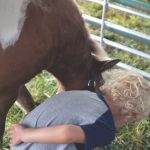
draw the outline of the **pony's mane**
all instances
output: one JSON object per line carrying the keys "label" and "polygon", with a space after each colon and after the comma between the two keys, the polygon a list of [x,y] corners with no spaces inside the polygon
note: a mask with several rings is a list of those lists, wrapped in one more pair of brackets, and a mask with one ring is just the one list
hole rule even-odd
{"label": "pony's mane", "polygon": [[91,54],[98,60],[101,61],[105,60],[109,60],[110,59],[107,54],[107,53],[102,46],[99,46],[101,45],[97,42],[91,39],[89,39],[90,43]]}
{"label": "pony's mane", "polygon": [[19,38],[22,28],[23,27],[26,16],[26,9],[30,1],[31,0],[0,0],[0,45],[3,49],[7,49],[6,48],[13,45]]}

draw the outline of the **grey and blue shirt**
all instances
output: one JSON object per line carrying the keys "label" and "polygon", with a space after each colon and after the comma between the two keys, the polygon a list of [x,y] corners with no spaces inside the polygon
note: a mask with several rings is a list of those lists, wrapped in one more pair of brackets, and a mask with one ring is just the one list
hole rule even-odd
{"label": "grey and blue shirt", "polygon": [[37,107],[26,116],[21,123],[26,126],[35,128],[51,126],[51,125],[72,124],[80,126],[83,130],[85,134],[86,139],[85,144],[79,144],[75,143],[71,144],[51,144],[31,143],[22,143],[10,149],[13,150],[91,150],[96,147],[105,146],[111,143],[115,136],[115,127],[113,119],[112,114],[108,106],[105,102],[103,97],[99,92],[98,94],[88,91],[66,91],[51,97]]}

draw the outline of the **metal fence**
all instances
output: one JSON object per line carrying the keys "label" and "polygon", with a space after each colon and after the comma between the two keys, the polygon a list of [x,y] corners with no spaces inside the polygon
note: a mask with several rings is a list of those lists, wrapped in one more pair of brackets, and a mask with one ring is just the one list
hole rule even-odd
{"label": "metal fence", "polygon": [[[83,15],[84,20],[88,23],[91,24],[98,26],[100,29],[100,34],[99,36],[91,34],[91,37],[97,41],[101,43],[101,45],[108,45],[112,47],[116,48],[122,51],[133,54],[137,56],[143,57],[144,59],[148,59],[149,63],[150,57],[150,52],[149,54],[137,49],[126,46],[111,40],[105,38],[104,35],[104,31],[106,30],[122,36],[128,38],[138,41],[139,41],[145,44],[150,45],[150,35],[145,34],[140,32],[135,31],[130,29],[107,21],[106,14],[108,9],[116,9],[114,10],[125,12],[130,14],[133,15],[144,18],[150,21],[150,4],[145,3],[138,0],[92,0],[86,0],[93,3],[98,3],[96,4],[102,5],[102,18],[100,19],[84,14]],[[150,79],[150,73],[147,72],[134,67],[123,63],[119,63],[118,66],[125,69],[130,70],[135,70],[139,72],[145,77]],[[143,11],[138,11],[138,9],[145,10],[149,13],[147,13]],[[132,7],[137,8],[139,8],[133,10]]]}

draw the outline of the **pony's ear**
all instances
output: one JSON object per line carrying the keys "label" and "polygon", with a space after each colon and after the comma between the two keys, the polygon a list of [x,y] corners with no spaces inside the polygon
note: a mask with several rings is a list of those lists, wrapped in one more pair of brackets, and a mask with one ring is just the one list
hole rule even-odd
{"label": "pony's ear", "polygon": [[115,59],[111,60],[99,61],[97,61],[96,59],[95,64],[97,71],[102,73],[103,72],[110,69],[119,62],[122,60],[119,59]]}
{"label": "pony's ear", "polygon": [[110,69],[119,62],[121,61],[119,59],[107,60],[103,61],[99,61],[95,59],[94,61],[95,65],[94,64],[95,68],[95,73],[96,75],[94,80],[96,84],[95,89],[97,91],[98,91],[100,86],[102,86],[105,82],[102,76],[102,73],[105,71]]}
{"label": "pony's ear", "polygon": [[93,58],[93,64],[91,72],[90,71],[90,76],[88,86],[91,91],[95,91],[99,90],[99,87],[103,85],[105,83],[103,79],[102,74],[103,72],[110,69],[119,62],[121,61],[119,59],[107,60],[103,61],[97,60],[94,56]]}

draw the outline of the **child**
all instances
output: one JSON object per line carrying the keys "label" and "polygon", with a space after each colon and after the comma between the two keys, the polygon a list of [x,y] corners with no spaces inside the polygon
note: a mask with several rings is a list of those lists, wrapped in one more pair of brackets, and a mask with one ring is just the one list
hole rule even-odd
{"label": "child", "polygon": [[[149,115],[150,113],[150,82],[143,78],[143,77],[136,73],[124,71],[119,71],[113,70],[106,74],[107,81],[101,89],[103,96],[102,96],[100,91],[98,94],[92,92],[86,91],[74,91],[62,92],[57,95],[52,97],[50,101],[45,102],[45,104],[42,104],[26,116],[21,125],[17,124],[12,125],[9,131],[10,142],[10,146],[16,146],[11,149],[16,150],[26,150],[24,149],[33,150],[61,150],[90,150],[96,147],[108,145],[114,139],[115,127],[119,128],[129,122],[141,119]],[[113,123],[112,115],[113,115],[114,121]],[[107,103],[106,105],[105,100]]]}

